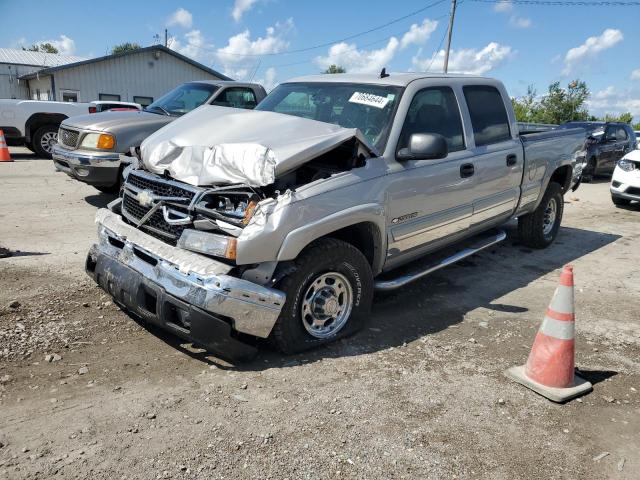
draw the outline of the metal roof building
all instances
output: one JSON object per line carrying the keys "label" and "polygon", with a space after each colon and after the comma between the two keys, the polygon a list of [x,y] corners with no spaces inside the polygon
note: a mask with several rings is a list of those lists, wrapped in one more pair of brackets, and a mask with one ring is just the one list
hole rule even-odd
{"label": "metal roof building", "polygon": [[[50,55],[59,59],[41,58],[49,63],[22,67],[21,73],[12,77],[10,83],[8,78],[0,77],[0,98],[15,98],[80,102],[88,102],[96,100],[114,100],[135,102],[147,105],[179,84],[194,80],[231,80],[230,78],[189,58],[161,45],[156,45],[122,53],[85,60],[74,57],[1,49],[6,51],[4,58],[0,52],[0,67],[4,67],[2,58],[11,59],[13,54],[16,60],[26,61],[29,57],[20,53],[29,54]],[[19,84],[21,94],[16,94],[17,89],[9,90],[15,81]],[[7,64],[13,66],[18,64]]]}
{"label": "metal roof building", "polygon": [[81,57],[28,51],[13,49],[0,48],[0,98],[29,98],[28,86],[26,81],[19,78],[30,73],[36,72],[44,68],[53,67],[85,60]]}

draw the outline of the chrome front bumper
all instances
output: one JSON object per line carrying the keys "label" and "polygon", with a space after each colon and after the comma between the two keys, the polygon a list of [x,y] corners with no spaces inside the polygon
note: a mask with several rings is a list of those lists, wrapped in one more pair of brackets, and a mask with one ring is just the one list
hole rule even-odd
{"label": "chrome front bumper", "polygon": [[98,225],[99,243],[93,247],[91,254],[105,256],[138,273],[146,283],[150,282],[172,297],[217,316],[232,320],[233,330],[263,338],[268,337],[280,313],[285,301],[285,293],[228,275],[232,267],[208,257],[174,247],[146,234],[122,221],[118,215],[106,209],[99,209],[96,215],[96,221]]}
{"label": "chrome front bumper", "polygon": [[58,145],[54,145],[52,149],[52,155],[54,159],[62,160],[74,166],[97,166],[102,167],[106,166],[111,167],[118,167],[120,158],[119,154],[114,152],[102,153],[98,152],[92,153],[87,153],[86,151],[74,150],[68,150],[63,148]]}

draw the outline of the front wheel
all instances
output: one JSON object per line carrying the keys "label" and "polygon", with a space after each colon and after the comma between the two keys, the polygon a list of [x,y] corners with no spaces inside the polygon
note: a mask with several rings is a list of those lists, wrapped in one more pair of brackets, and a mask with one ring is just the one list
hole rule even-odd
{"label": "front wheel", "polygon": [[563,194],[561,186],[557,183],[551,182],[548,186],[542,200],[537,208],[531,213],[518,218],[518,231],[520,242],[524,245],[533,248],[545,248],[552,244],[556,237],[559,230],[563,214],[564,204]]}
{"label": "front wheel", "polygon": [[40,157],[45,158],[52,158],[52,148],[57,142],[57,137],[58,127],[54,125],[44,125],[36,130],[32,140],[33,151]]}
{"label": "front wheel", "polygon": [[335,239],[321,239],[305,250],[295,261],[295,271],[280,281],[275,287],[286,293],[286,301],[272,333],[272,340],[281,351],[288,354],[302,351],[334,341],[358,330],[366,321],[370,312],[373,295],[373,275],[368,261],[360,251],[348,243]]}

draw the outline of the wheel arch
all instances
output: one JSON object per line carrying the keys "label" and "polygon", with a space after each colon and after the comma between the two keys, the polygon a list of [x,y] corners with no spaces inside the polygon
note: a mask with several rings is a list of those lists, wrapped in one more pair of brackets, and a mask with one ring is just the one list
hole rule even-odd
{"label": "wheel arch", "polygon": [[32,135],[41,127],[45,125],[55,125],[59,126],[64,120],[68,118],[66,115],[58,113],[48,113],[40,112],[32,115],[28,118],[25,124],[25,138],[29,143],[32,139]]}
{"label": "wheel arch", "polygon": [[386,243],[384,234],[385,224],[384,210],[381,206],[374,204],[365,204],[333,214],[317,222],[313,222],[292,231],[286,236],[278,254],[278,262],[295,259],[301,252],[315,241],[324,238],[333,238],[341,240],[354,246],[366,257],[375,275],[381,271],[386,250]]}

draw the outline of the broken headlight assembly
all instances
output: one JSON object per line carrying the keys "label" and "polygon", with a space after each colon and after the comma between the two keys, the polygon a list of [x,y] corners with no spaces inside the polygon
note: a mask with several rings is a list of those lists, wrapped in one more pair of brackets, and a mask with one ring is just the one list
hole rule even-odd
{"label": "broken headlight assembly", "polygon": [[249,223],[261,198],[253,190],[245,191],[235,189],[227,191],[223,190],[208,191],[203,194],[195,205],[194,210],[202,215],[225,221],[234,226],[242,228]]}

